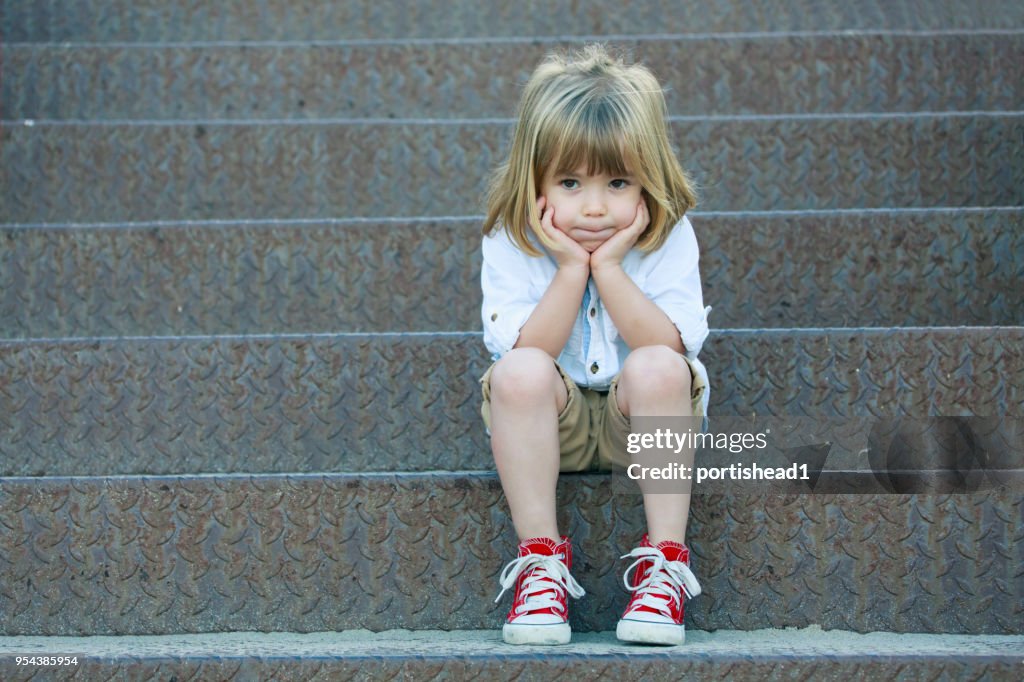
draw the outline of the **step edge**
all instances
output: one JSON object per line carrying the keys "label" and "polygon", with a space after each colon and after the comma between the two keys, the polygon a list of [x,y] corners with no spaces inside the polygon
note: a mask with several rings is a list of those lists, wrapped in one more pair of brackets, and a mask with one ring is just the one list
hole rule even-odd
{"label": "step edge", "polygon": [[[357,340],[375,341],[396,340],[432,340],[440,338],[463,339],[482,337],[483,331],[465,330],[461,331],[397,331],[375,332],[293,332],[285,333],[205,335],[44,337],[25,337],[0,339],[0,349],[36,345],[71,346],[75,345],[104,344],[186,342],[310,341]],[[985,326],[831,327],[710,328],[711,337],[751,337],[760,336],[808,337],[837,335],[865,337],[922,334],[1005,334],[1014,335],[1024,333],[1024,325],[989,325]]]}
{"label": "step edge", "polygon": [[[667,649],[641,648],[616,641],[613,631],[574,633],[574,642],[563,648],[539,647],[514,647],[502,644],[499,630],[356,630],[303,633],[242,631],[190,634],[110,636],[0,636],[0,655],[35,652],[51,655],[74,653],[111,660],[129,658],[134,661],[166,659],[172,654],[146,650],[182,647],[188,658],[198,657],[284,659],[313,656],[351,660],[401,658],[414,655],[417,660],[535,657],[540,652],[553,661],[564,656],[606,657],[628,653],[639,658],[667,658],[714,655],[716,662],[732,660],[814,660],[826,657],[849,661],[882,657],[914,661],[955,655],[960,659],[1024,663],[1024,635],[980,635],[874,632],[864,633],[842,630],[823,630],[819,625],[802,628],[702,631],[689,629],[685,646]],[[364,653],[368,644],[378,649],[372,654]],[[444,646],[446,653],[437,653],[437,646]],[[430,647],[425,652],[416,647]]]}
{"label": "step edge", "polygon": [[238,47],[250,49],[271,48],[365,47],[440,46],[519,44],[580,44],[597,41],[636,42],[692,42],[726,40],[778,40],[796,38],[838,38],[891,37],[924,38],[980,36],[1024,36],[1024,28],[1001,29],[997,28],[899,29],[879,28],[875,29],[844,29],[793,31],[748,31],[726,32],[662,33],[520,36],[473,36],[446,38],[412,37],[323,40],[253,40],[197,41],[13,41],[6,44],[7,49],[171,49],[194,48],[229,48]]}
{"label": "step edge", "polygon": [[[283,126],[307,127],[368,126],[463,126],[467,125],[488,126],[513,126],[517,119],[508,117],[376,118],[331,118],[211,119],[207,118],[179,119],[0,119],[0,127],[50,128],[71,127],[91,128],[132,127],[190,127],[199,125],[207,127],[260,127]],[[944,111],[882,112],[851,112],[764,114],[670,115],[665,120],[670,123],[771,122],[859,120],[880,121],[899,120],[980,118],[1007,118],[1012,119],[1024,117],[1024,110],[952,110]]]}
{"label": "step edge", "polygon": [[[457,480],[500,481],[496,469],[464,470],[431,470],[408,470],[251,472],[194,472],[157,474],[117,473],[84,475],[0,476],[0,489],[6,485],[52,484],[73,486],[77,483],[183,483],[210,480],[229,480],[263,482],[284,481],[288,482],[333,480],[348,481],[399,480],[409,482],[423,481],[427,482],[438,479]],[[820,471],[821,476],[845,476],[851,478],[874,478],[881,473],[947,474],[950,469],[869,469],[827,468]],[[1008,490],[1024,481],[1024,467],[984,469],[988,473],[999,474],[1007,479],[1001,486],[975,491],[953,492],[901,493],[929,496],[972,495],[981,492]],[[564,481],[580,481],[593,485],[614,475],[609,472],[573,472],[559,478]],[[839,492],[817,493],[777,491],[765,490],[764,494],[770,496],[790,496],[796,494],[841,497],[861,494]],[[880,492],[875,494],[902,494]]]}
{"label": "step edge", "polygon": [[[173,220],[95,222],[79,222],[0,223],[0,230],[43,230],[66,231],[99,229],[122,230],[164,228],[205,228],[236,227],[240,228],[273,227],[290,229],[306,226],[358,226],[387,224],[424,228],[435,223],[451,223],[482,224],[486,217],[482,215],[426,216],[370,216],[278,219],[247,218],[198,220],[177,219]],[[1024,206],[964,206],[857,208],[787,210],[689,211],[686,216],[701,219],[757,219],[780,220],[803,217],[840,218],[847,217],[854,218],[884,215],[901,216],[936,216],[940,215],[961,216],[996,214],[1024,215]]]}

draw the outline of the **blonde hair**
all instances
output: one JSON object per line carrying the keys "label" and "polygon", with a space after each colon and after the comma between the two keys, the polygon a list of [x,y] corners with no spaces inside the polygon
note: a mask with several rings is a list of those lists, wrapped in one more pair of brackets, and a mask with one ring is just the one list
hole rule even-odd
{"label": "blonde hair", "polygon": [[518,118],[508,159],[497,170],[489,188],[484,235],[503,227],[522,250],[534,256],[542,255],[530,242],[528,229],[545,245],[551,247],[541,227],[536,202],[546,172],[572,172],[585,162],[588,174],[601,173],[624,175],[630,170],[642,186],[651,221],[635,245],[644,252],[659,249],[678,220],[697,203],[693,183],[680,166],[669,140],[666,121],[667,109],[662,89],[651,71],[639,64],[625,64],[621,58],[612,57],[602,44],[590,44],[570,55],[550,54],[534,71],[525,88],[518,110]]}

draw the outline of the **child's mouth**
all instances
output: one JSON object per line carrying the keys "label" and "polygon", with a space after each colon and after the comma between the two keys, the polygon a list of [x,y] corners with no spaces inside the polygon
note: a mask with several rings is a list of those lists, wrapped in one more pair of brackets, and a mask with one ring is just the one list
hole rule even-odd
{"label": "child's mouth", "polygon": [[613,228],[605,228],[593,230],[585,228],[574,228],[569,231],[569,235],[575,240],[582,245],[586,243],[594,243],[599,245],[605,241],[617,231]]}

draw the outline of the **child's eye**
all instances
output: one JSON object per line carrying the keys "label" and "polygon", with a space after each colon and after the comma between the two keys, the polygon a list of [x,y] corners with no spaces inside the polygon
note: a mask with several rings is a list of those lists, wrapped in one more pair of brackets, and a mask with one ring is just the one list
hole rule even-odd
{"label": "child's eye", "polygon": [[618,178],[611,181],[610,184],[614,189],[623,189],[629,186],[629,181],[625,179]]}
{"label": "child's eye", "polygon": [[565,189],[574,189],[578,186],[578,181],[574,179],[564,179],[559,182]]}

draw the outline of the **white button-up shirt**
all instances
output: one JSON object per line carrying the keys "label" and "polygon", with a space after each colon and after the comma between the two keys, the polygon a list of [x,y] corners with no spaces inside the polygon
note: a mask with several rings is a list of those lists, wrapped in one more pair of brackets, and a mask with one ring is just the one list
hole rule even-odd
{"label": "white button-up shirt", "polygon": [[[497,230],[482,240],[483,263],[481,277],[483,295],[482,316],[485,344],[496,360],[513,348],[524,325],[557,273],[557,262],[532,234],[530,239],[544,255],[533,257],[521,251],[504,230]],[[673,229],[660,249],[646,254],[634,248],[623,258],[622,269],[637,285],[670,319],[678,329],[688,358],[709,386],[707,371],[697,356],[708,334],[707,315],[711,308],[704,308],[698,265],[698,246],[690,221],[685,216]],[[588,281],[590,296],[589,310],[578,309],[571,335],[556,361],[578,385],[599,390],[607,389],[611,381],[620,371],[630,349],[620,335],[599,296],[596,285],[592,279]],[[589,326],[590,346],[584,349],[584,325]],[[706,413],[710,389],[704,392],[704,409]]]}

